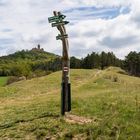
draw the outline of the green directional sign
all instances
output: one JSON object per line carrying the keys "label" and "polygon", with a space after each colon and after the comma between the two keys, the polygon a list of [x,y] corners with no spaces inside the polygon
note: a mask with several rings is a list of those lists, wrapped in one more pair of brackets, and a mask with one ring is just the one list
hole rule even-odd
{"label": "green directional sign", "polygon": [[63,19],[67,17],[66,16],[61,14],[61,15],[58,16]]}
{"label": "green directional sign", "polygon": [[62,21],[63,19],[58,16],[55,16],[48,18],[49,23]]}
{"label": "green directional sign", "polygon": [[60,35],[56,36],[56,40],[61,40],[65,38],[68,38],[68,34],[62,35],[58,34]]}
{"label": "green directional sign", "polygon": [[52,27],[56,27],[60,25],[64,25],[70,23],[67,21],[62,21],[60,22],[52,23]]}
{"label": "green directional sign", "polygon": [[66,16],[64,15],[60,15],[58,16],[49,17],[48,19],[49,23],[62,21]]}

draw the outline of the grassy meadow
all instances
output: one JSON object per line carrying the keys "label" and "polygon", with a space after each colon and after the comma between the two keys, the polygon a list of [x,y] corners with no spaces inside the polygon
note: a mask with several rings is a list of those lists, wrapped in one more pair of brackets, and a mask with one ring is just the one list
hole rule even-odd
{"label": "grassy meadow", "polygon": [[129,76],[123,71],[120,69],[111,67],[105,70],[87,70],[81,69],[71,70],[72,98],[72,110],[70,114],[92,119],[92,123],[82,124],[74,123],[69,123],[65,121],[65,117],[60,117],[60,96],[61,72],[56,72],[44,77],[36,78],[30,80],[22,81],[3,87],[0,87],[0,140],[43,140],[47,139],[68,140],[73,139],[78,140],[140,140],[140,78]]}
{"label": "grassy meadow", "polygon": [[8,78],[9,77],[0,77],[0,87],[1,87],[5,85],[6,85]]}

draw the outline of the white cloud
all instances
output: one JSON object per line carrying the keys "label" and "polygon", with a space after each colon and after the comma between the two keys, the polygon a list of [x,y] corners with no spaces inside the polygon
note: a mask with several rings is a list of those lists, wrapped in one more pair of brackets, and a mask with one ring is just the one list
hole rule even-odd
{"label": "white cloud", "polygon": [[91,6],[91,5],[99,7],[101,7],[108,6],[106,7],[111,6],[122,6],[120,5],[127,6],[129,5],[133,2],[130,0],[125,1],[127,0],[62,0],[63,4],[74,6],[79,6],[79,5],[83,6],[87,5],[85,6]]}
{"label": "white cloud", "polygon": [[[140,1],[136,0],[86,0],[11,0],[0,0],[0,55],[1,55],[13,52],[17,50],[26,49],[30,49],[40,43],[42,47],[44,47],[46,51],[48,51],[60,54],[62,49],[60,40],[58,43],[55,39],[55,37],[58,33],[57,29],[51,27],[48,22],[47,18],[52,15],[52,10],[57,10],[64,11],[74,9],[73,12],[67,12],[68,19],[72,23],[66,27],[69,35],[70,49],[71,55],[82,57],[93,51],[99,51],[97,52],[106,51],[113,51],[118,57],[123,58],[128,52],[133,50],[140,51],[140,31],[139,27],[140,23],[140,8],[139,10]],[[2,43],[1,39],[5,38],[9,38],[15,40],[9,44]],[[109,12],[109,9],[113,9],[116,8],[120,9],[113,12]],[[80,7],[85,8],[84,13],[80,10],[76,9]],[[126,14],[126,7],[128,7],[132,10]],[[104,18],[107,14],[108,19]],[[96,10],[95,11],[94,7],[99,9]],[[89,15],[86,19],[84,18]],[[116,12],[118,12],[116,16]]]}

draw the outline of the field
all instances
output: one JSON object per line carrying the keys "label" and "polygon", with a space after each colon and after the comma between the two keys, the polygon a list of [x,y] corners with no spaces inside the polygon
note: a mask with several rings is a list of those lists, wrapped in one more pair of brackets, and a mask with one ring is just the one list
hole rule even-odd
{"label": "field", "polygon": [[65,121],[65,117],[60,117],[60,92],[61,76],[61,72],[56,72],[44,77],[36,78],[29,80],[17,82],[5,87],[0,87],[0,139],[3,140],[17,140],[15,139],[23,140],[62,139],[64,140],[71,139],[79,140],[83,139],[96,140],[140,140],[140,78],[129,76],[123,71],[120,69],[111,67],[103,71],[94,69],[95,70],[71,70],[72,98],[72,112],[69,114],[73,114],[77,116],[82,116],[93,121],[90,123],[81,124],[75,123],[77,122],[72,123]]}
{"label": "field", "polygon": [[8,77],[0,77],[0,87],[5,85],[7,81]]}

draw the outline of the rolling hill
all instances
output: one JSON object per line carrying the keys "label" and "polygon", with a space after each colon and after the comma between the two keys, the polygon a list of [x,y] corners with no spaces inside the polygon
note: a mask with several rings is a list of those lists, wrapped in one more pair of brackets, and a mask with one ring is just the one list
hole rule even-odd
{"label": "rolling hill", "polygon": [[19,76],[17,77],[24,76],[29,77],[29,78],[40,75],[45,75],[53,71],[60,70],[61,66],[61,60],[60,56],[47,52],[44,51],[44,50],[36,48],[31,49],[33,50],[25,50],[19,51],[9,55],[0,57],[0,76]]}
{"label": "rolling hill", "polygon": [[71,114],[91,119],[92,121],[91,123],[79,124],[78,122],[72,123],[65,121],[65,117],[60,117],[60,94],[61,72],[56,72],[46,76],[18,82],[5,87],[0,87],[0,132],[0,138],[14,140],[18,139],[22,140],[47,139],[84,139],[111,140],[118,139],[125,140],[127,139],[132,140],[136,140],[140,139],[140,119],[139,121],[140,113],[140,78],[133,77],[129,76],[122,70],[119,68],[111,67],[105,70],[99,70],[95,69],[91,70],[87,70],[81,69],[71,70],[72,98],[72,110]]}

